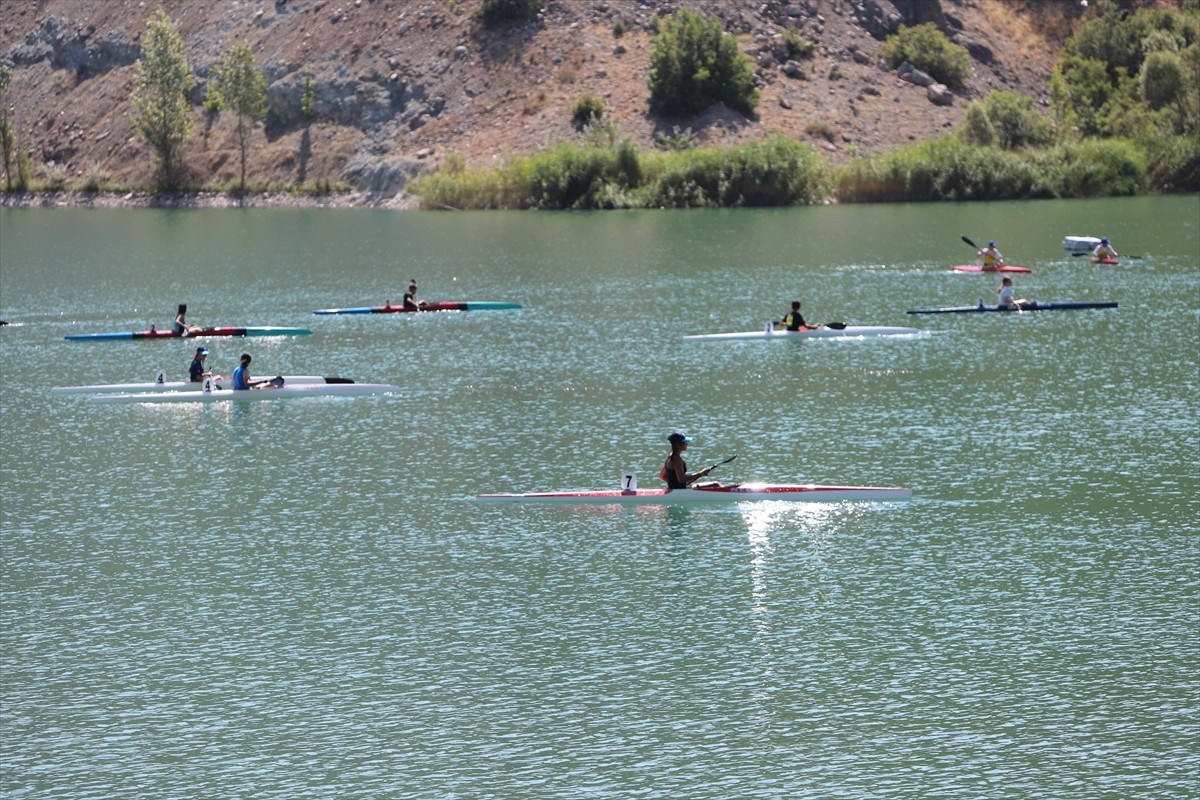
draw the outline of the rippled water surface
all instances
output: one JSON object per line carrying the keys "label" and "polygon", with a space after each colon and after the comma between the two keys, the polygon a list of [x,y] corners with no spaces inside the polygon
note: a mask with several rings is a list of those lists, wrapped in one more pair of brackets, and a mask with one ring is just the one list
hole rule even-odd
{"label": "rippled water surface", "polygon": [[[1197,485],[1200,433],[1200,198],[601,215],[401,213],[363,211],[0,211],[0,360],[0,796],[15,798],[1046,798],[1194,798],[1200,794]],[[104,406],[47,392],[51,385],[182,378],[194,346],[188,342],[64,342],[64,334],[164,326],[182,300],[193,323],[310,326],[309,338],[208,340],[211,366],[227,374],[248,349],[260,374],[328,374],[401,385],[397,396],[178,406]],[[478,505],[476,492],[612,488],[626,470],[653,486],[672,428],[693,433],[692,465],[740,456],[713,476],[735,480],[912,486],[912,502],[632,508]],[[960,236],[998,239],[1009,260],[1034,269],[1016,281],[1019,297],[1119,301],[1117,311],[909,316],[904,310],[994,298],[997,279],[949,272],[972,256]],[[799,296],[809,318],[920,328],[916,336],[872,340],[684,342],[681,334],[758,329]],[[311,309],[398,300],[411,276],[429,299],[518,301],[521,311],[315,318]],[[1061,251],[1063,235],[1109,235],[1131,259],[1104,271]]]}

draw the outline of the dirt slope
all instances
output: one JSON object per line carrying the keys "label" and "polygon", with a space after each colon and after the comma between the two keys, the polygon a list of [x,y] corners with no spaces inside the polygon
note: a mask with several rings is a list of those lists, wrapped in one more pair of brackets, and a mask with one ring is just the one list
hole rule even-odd
{"label": "dirt slope", "polygon": [[[622,134],[648,150],[658,133],[690,127],[704,145],[729,144],[776,133],[811,142],[836,161],[939,135],[959,122],[969,102],[996,88],[1025,93],[1044,108],[1056,49],[1085,12],[1074,3],[1048,0],[757,0],[653,2],[649,0],[550,0],[540,20],[487,31],[472,19],[473,0],[167,0],[162,4],[181,32],[197,79],[195,131],[186,148],[186,161],[198,182],[232,181],[239,165],[231,118],[202,111],[207,76],[216,59],[233,41],[249,41],[270,82],[272,113],[255,131],[248,180],[280,187],[301,182],[350,182],[356,204],[405,205],[404,181],[454,153],[476,165],[580,136],[571,123],[571,107],[585,93],[603,98]],[[129,117],[139,39],[155,6],[142,0],[3,0],[0,4],[0,60],[14,72],[10,98],[22,148],[30,151],[38,175],[47,163],[63,165],[73,181],[90,176],[135,186],[152,183],[153,155],[132,130]],[[682,7],[720,17],[757,65],[762,97],[754,119],[718,107],[690,120],[662,120],[647,113],[652,17]],[[878,57],[882,38],[897,25],[933,21],[972,52],[976,75],[948,106],[931,103],[927,89],[899,79]],[[777,42],[786,27],[816,43],[815,55],[789,77]],[[300,110],[306,71],[315,89],[315,120],[306,120]]]}

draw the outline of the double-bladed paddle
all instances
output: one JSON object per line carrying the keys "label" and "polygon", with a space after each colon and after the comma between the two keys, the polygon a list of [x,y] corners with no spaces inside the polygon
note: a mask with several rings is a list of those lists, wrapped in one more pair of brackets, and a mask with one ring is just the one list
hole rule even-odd
{"label": "double-bladed paddle", "polygon": [[961,239],[970,246],[978,250],[982,249],[977,246],[975,242],[973,242],[968,236],[962,235]]}
{"label": "double-bladed paddle", "polygon": [[737,454],[722,461],[715,463],[698,473],[696,477],[700,477],[708,474],[717,467],[731,462],[737,458]]}

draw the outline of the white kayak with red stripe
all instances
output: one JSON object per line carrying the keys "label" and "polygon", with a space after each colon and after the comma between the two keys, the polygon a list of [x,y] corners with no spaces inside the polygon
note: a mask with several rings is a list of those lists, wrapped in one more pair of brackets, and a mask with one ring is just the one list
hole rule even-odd
{"label": "white kayak with red stripe", "polygon": [[915,335],[922,332],[917,328],[894,326],[864,326],[833,323],[795,330],[790,330],[767,323],[762,330],[754,331],[685,335],[683,339],[689,341],[720,341],[769,339],[842,338]]}
{"label": "white kayak with red stripe", "polygon": [[400,387],[388,384],[362,383],[314,384],[310,383],[267,387],[249,390],[235,390],[227,388],[214,388],[190,391],[104,395],[96,395],[90,398],[93,402],[106,404],[123,403],[165,403],[218,402],[231,401],[236,402],[277,400],[298,398],[337,397],[400,393]]}
{"label": "white kayak with red stripe", "polygon": [[[121,393],[130,394],[177,392],[198,392],[203,390],[203,382],[181,381],[166,381],[161,371],[154,382],[85,385],[75,386],[54,386],[49,391],[58,394],[116,394]],[[308,384],[354,384],[352,379],[322,376],[281,375],[285,385]],[[214,379],[214,388],[223,389],[232,387],[230,376]]]}
{"label": "white kayak with red stripe", "polygon": [[818,502],[865,501],[906,501],[912,498],[912,489],[900,487],[799,485],[756,483],[742,483],[710,488],[666,489],[631,489],[627,490],[554,492],[515,494],[480,494],[475,498],[482,502],[515,503],[530,502],[568,504],[664,504],[710,502],[785,501]]}

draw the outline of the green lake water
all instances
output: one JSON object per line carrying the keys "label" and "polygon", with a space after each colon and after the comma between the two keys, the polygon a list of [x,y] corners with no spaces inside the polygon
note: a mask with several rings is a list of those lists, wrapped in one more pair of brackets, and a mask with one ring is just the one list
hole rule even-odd
{"label": "green lake water", "polygon": [[[0,363],[0,798],[82,798],[835,798],[1192,799],[1200,794],[1200,197],[1087,201],[602,213],[401,213],[363,210],[0,210]],[[258,376],[317,373],[401,386],[396,396],[177,406],[107,406],[48,392],[55,385],[184,378],[194,341],[71,343],[63,335],[169,325],[179,301],[196,324],[309,326],[307,338],[207,339],[210,366],[226,375],[249,350]],[[673,428],[693,434],[692,467],[739,455],[713,476],[729,481],[910,486],[912,502],[620,508],[480,505],[476,493],[614,488],[625,471],[652,487]],[[994,299],[998,278],[950,272],[974,256],[960,236],[997,241],[1009,260],[1034,270],[1015,279],[1019,298],[1119,301],[1117,310],[912,316],[905,310]],[[809,319],[920,328],[911,338],[685,343],[683,334],[761,329],[795,298]],[[398,301],[412,276],[426,299],[517,301],[520,311],[321,317],[312,309]],[[1063,235],[1107,235],[1128,259],[1108,269],[1063,254]]]}

